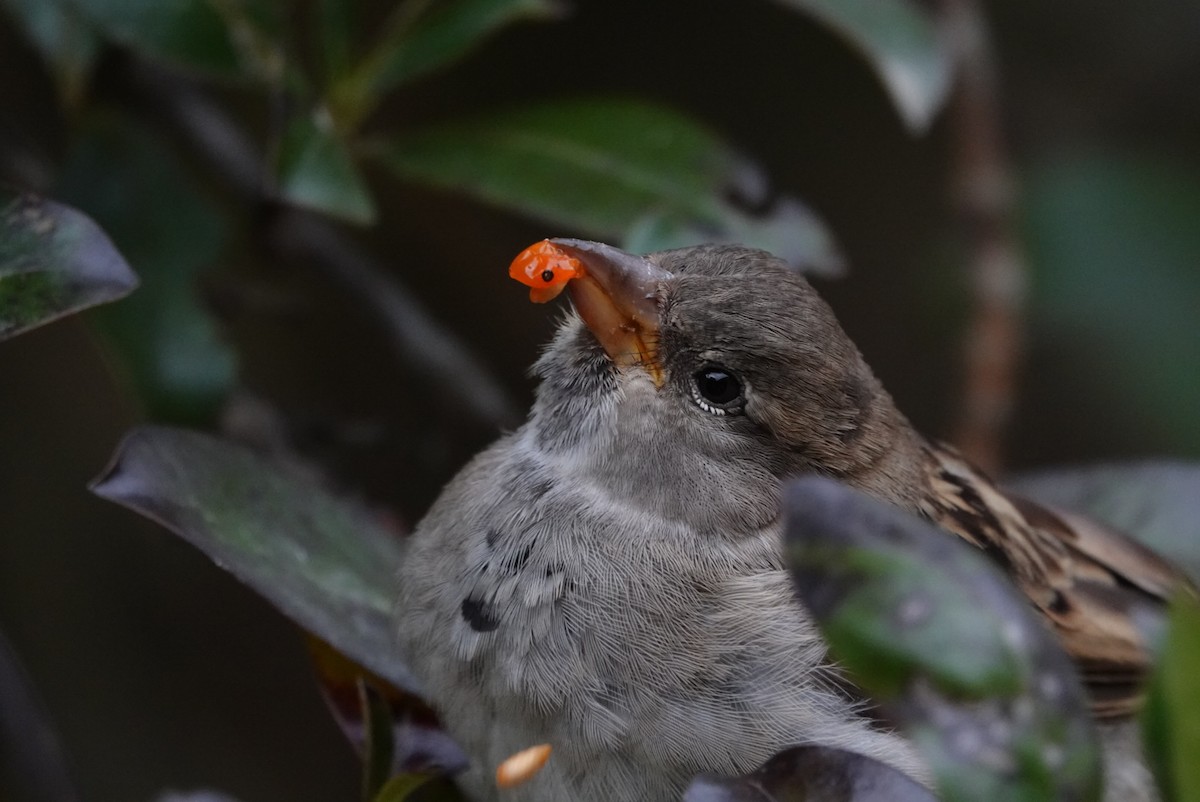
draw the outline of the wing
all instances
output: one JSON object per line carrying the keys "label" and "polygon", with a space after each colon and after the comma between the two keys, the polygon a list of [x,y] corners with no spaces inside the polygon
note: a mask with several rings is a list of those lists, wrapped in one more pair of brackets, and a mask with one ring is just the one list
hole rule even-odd
{"label": "wing", "polygon": [[920,511],[942,527],[984,550],[1011,576],[1058,633],[1065,648],[1079,666],[1091,697],[1093,713],[1100,718],[1120,717],[1136,711],[1141,703],[1141,687],[1152,661],[1135,623],[1140,614],[1160,614],[1167,597],[1179,588],[1194,590],[1186,577],[1146,547],[1092,520],[1000,492],[992,482],[949,447],[936,445],[930,448],[930,495]]}

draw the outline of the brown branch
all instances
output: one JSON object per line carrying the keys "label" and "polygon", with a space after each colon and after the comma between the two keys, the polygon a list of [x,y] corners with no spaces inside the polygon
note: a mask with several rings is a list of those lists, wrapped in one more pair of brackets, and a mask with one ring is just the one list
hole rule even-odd
{"label": "brown branch", "polygon": [[979,0],[940,0],[944,29],[958,68],[956,91],[950,106],[950,124],[954,150],[952,166],[953,196],[965,233],[972,308],[965,339],[964,380],[960,413],[951,438],[982,469],[995,471],[1003,462],[1003,444],[1015,401],[1024,340],[1023,313],[1028,271],[1015,230],[1015,190],[1003,142],[994,60]]}

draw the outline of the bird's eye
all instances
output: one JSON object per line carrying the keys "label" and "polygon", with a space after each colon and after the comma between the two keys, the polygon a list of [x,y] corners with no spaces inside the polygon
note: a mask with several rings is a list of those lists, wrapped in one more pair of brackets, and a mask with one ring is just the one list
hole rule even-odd
{"label": "bird's eye", "polygon": [[722,415],[739,412],[744,403],[742,382],[731,372],[720,365],[707,365],[693,375],[693,398],[700,407],[713,414]]}

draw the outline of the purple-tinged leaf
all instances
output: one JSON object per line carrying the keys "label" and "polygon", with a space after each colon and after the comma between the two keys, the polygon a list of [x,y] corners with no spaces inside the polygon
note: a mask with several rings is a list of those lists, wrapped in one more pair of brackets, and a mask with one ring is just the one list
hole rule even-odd
{"label": "purple-tinged leaf", "polygon": [[94,493],[159,522],[206,553],[216,563],[262,594],[288,617],[397,687],[418,694],[417,683],[398,656],[393,592],[401,558],[400,539],[357,505],[334,497],[306,477],[293,476],[247,450],[200,433],[146,425],[126,434],[111,465],[92,487]]}
{"label": "purple-tinged leaf", "polygon": [[4,339],[82,309],[121,298],[138,286],[138,279],[104,232],[89,218],[75,209],[43,198],[0,189],[0,340]]}
{"label": "purple-tinged leaf", "polygon": [[684,794],[683,802],[787,802],[794,799],[809,802],[937,802],[931,792],[900,771],[868,757],[853,752],[821,746],[801,746],[788,749],[776,755],[754,772],[740,777],[727,778],[704,775],[696,778]]}

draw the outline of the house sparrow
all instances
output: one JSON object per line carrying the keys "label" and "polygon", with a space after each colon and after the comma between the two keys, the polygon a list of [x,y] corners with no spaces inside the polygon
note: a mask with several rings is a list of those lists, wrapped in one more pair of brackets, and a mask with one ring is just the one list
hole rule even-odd
{"label": "house sparrow", "polygon": [[[402,647],[450,732],[475,760],[462,782],[474,799],[497,798],[492,772],[507,756],[531,744],[551,742],[555,753],[540,775],[503,798],[540,801],[676,799],[697,772],[744,773],[790,744],[814,743],[851,750],[878,759],[928,784],[931,778],[911,743],[894,731],[877,728],[828,657],[821,635],[797,600],[782,562],[779,511],[781,478],[815,471],[926,517],[994,557],[1047,619],[1080,667],[1100,720],[1116,719],[1134,710],[1149,658],[1131,621],[1131,606],[1160,603],[1181,577],[1151,552],[1095,524],[1007,496],[951,449],[922,438],[902,415],[808,281],[770,254],[740,246],[708,245],[638,257],[599,243],[562,239],[549,242],[583,267],[567,286],[574,308],[533,370],[542,381],[527,423],[476,457],[446,488],[412,536],[401,580]],[[1109,728],[1109,799],[1152,799],[1153,791],[1127,726]]]}

